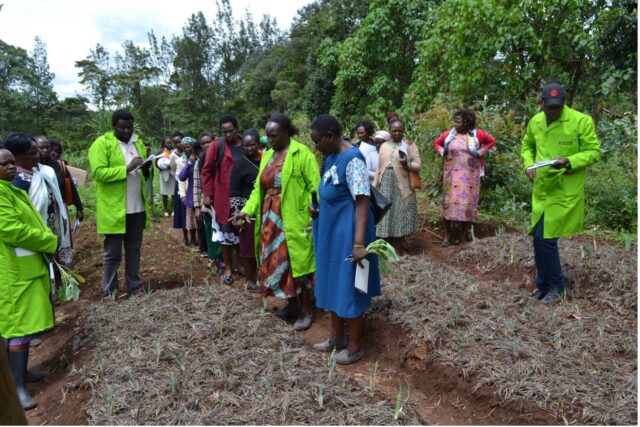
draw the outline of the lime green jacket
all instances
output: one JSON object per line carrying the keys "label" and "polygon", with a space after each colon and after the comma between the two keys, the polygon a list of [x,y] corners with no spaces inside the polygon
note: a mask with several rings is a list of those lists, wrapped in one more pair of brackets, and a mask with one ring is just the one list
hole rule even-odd
{"label": "lime green jacket", "polygon": [[[309,148],[291,138],[289,149],[285,158],[281,176],[282,182],[281,199],[282,217],[286,242],[289,254],[293,277],[300,277],[315,272],[315,262],[313,248],[312,233],[304,230],[312,225],[308,209],[311,199],[310,190],[317,190],[320,179],[318,165],[315,157]],[[267,191],[260,184],[260,176],[275,152],[271,148],[263,154],[258,175],[255,182],[254,188],[245,206],[242,211],[253,217],[256,216],[255,229],[256,255],[260,263],[260,244],[262,205]]]}
{"label": "lime green jacket", "polygon": [[521,154],[525,169],[539,161],[551,160],[561,156],[570,160],[570,169],[555,169],[551,167],[544,167],[536,170],[536,177],[533,184],[532,205],[532,224],[528,234],[532,234],[537,223],[544,213],[544,238],[556,238],[573,234],[583,229],[585,195],[584,191],[586,167],[596,163],[600,158],[600,145],[596,135],[593,119],[589,116],[565,106],[559,118],[548,126],[543,112],[537,114],[530,120],[522,143]]}
{"label": "lime green jacket", "polygon": [[4,180],[0,180],[0,266],[2,270],[0,277],[0,336],[5,339],[25,336],[51,329],[54,325],[53,310],[49,300],[50,288],[49,269],[43,258],[42,253],[55,253],[57,245],[57,237],[47,226],[39,213],[35,210],[27,193]]}
{"label": "lime green jacket", "polygon": [[[124,234],[126,230],[126,204],[127,182],[127,169],[124,156],[119,143],[113,132],[109,131],[95,140],[89,148],[89,158],[96,197],[96,220],[98,234]],[[149,208],[146,196],[146,188],[144,175],[140,174],[141,180],[141,192],[145,206],[146,218],[145,228],[149,226]],[[147,150],[141,141],[136,141],[135,145],[139,156],[144,159]]]}

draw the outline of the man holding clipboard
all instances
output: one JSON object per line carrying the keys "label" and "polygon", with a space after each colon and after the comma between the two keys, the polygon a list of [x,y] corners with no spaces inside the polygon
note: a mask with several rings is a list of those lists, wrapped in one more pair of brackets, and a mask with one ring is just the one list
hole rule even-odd
{"label": "man holding clipboard", "polygon": [[563,295],[566,280],[561,267],[557,242],[559,237],[572,235],[582,229],[584,214],[584,188],[586,167],[596,163],[600,158],[600,145],[596,135],[593,119],[589,116],[574,110],[564,104],[565,94],[564,88],[560,84],[552,83],[542,89],[542,111],[534,116],[529,122],[522,143],[521,155],[527,175],[533,182],[532,207],[532,226],[529,230],[529,234],[533,234],[534,252],[537,272],[536,277],[536,290],[533,294],[534,298],[545,303],[554,303],[560,301]]}
{"label": "man holding clipboard", "polygon": [[139,276],[141,247],[144,228],[149,226],[149,210],[147,201],[145,180],[149,175],[150,160],[143,161],[147,151],[143,143],[137,140],[134,134],[134,116],[127,110],[116,110],[112,116],[113,130],[97,138],[89,148],[89,158],[96,194],[96,220],[98,233],[105,235],[104,244],[104,262],[103,295],[105,301],[114,300],[118,293],[118,270],[122,257],[122,248],[124,243],[125,255],[125,280],[129,297],[143,293],[141,281]]}

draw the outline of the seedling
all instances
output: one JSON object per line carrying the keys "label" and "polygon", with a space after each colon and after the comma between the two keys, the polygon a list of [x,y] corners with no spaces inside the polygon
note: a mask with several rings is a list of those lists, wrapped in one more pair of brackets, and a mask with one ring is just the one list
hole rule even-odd
{"label": "seedling", "polygon": [[373,397],[375,393],[375,388],[377,384],[378,362],[379,361],[376,361],[373,366],[372,370],[370,374],[369,383],[369,394],[372,398]]}
{"label": "seedling", "polygon": [[104,375],[105,368],[106,362],[104,358],[101,353],[98,353],[97,358],[98,365],[99,369],[99,372],[101,376]]}
{"label": "seedling", "polygon": [[188,351],[184,352],[181,352],[176,361],[181,371],[183,372],[185,371],[186,361],[186,356],[188,353]]}
{"label": "seedling", "polygon": [[523,346],[521,340],[517,337],[512,343],[512,347],[514,355],[516,359],[521,357],[522,353]]}
{"label": "seedling", "polygon": [[331,381],[336,365],[336,349],[334,348],[328,360],[327,367],[328,365],[328,380]]}
{"label": "seedling", "polygon": [[320,410],[321,409],[323,409],[324,405],[324,388],[322,385],[318,385],[318,390],[316,394],[317,395],[316,399],[318,402]]}
{"label": "seedling", "polygon": [[175,394],[177,392],[178,386],[178,382],[177,378],[173,372],[169,380],[169,387],[171,391],[171,394]]}
{"label": "seedling", "polygon": [[403,397],[402,382],[401,380],[399,383],[399,392],[397,396],[396,405],[394,412],[394,420],[398,420],[403,411],[404,408],[410,398],[411,390],[410,384],[408,382],[406,383],[407,389],[407,393],[405,397]]}
{"label": "seedling", "polygon": [[162,351],[162,345],[160,341],[158,340],[155,345],[155,349],[154,351],[156,363],[157,365],[159,362]]}

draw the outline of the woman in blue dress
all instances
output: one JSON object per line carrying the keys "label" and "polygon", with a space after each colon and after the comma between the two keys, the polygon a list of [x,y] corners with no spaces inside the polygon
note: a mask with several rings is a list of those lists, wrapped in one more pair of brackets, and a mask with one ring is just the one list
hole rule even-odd
{"label": "woman in blue dress", "polygon": [[[330,338],[313,346],[322,351],[343,350],[336,354],[336,362],[342,364],[354,363],[363,357],[362,340],[364,328],[364,312],[371,306],[371,298],[380,295],[380,280],[377,255],[366,253],[365,247],[375,239],[375,224],[369,202],[370,187],[365,160],[359,149],[344,141],[342,127],[336,118],[328,115],[319,115],[311,125],[310,135],[317,147],[325,156],[319,188],[319,206],[316,210],[312,205],[313,226],[316,264],[316,281],[315,294],[317,307],[330,311]],[[366,293],[355,288],[356,267],[365,259],[369,261],[368,287]],[[346,319],[348,341],[343,327]],[[353,261],[346,259],[353,256]]]}

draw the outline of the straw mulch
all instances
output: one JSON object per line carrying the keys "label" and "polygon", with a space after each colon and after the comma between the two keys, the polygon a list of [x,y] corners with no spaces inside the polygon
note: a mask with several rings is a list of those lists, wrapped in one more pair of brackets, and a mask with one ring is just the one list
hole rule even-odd
{"label": "straw mulch", "polygon": [[94,361],[71,373],[69,387],[87,387],[93,395],[87,406],[88,422],[92,424],[232,424],[295,424],[364,425],[419,424],[410,409],[405,410],[398,420],[394,420],[395,405],[371,394],[368,384],[348,377],[329,363],[330,358],[306,346],[302,337],[295,336],[290,326],[261,309],[256,301],[239,290],[207,285],[156,292],[142,299],[131,300],[115,305],[96,306],[86,313],[86,322],[81,333],[79,346],[95,349]]}
{"label": "straw mulch", "polygon": [[548,306],[531,299],[521,283],[482,281],[462,270],[498,271],[506,266],[526,272],[534,265],[531,240],[519,235],[503,235],[473,242],[451,258],[451,265],[442,265],[418,256],[405,257],[394,266],[395,273],[385,279],[382,296],[374,306],[371,315],[404,325],[417,348],[427,349],[416,353],[425,370],[435,363],[460,368],[476,390],[485,385],[493,386],[504,403],[527,399],[556,415],[560,422],[584,424],[635,424],[637,420],[637,289],[636,254],[609,246],[593,247],[588,243],[572,240],[561,240],[561,261],[570,281],[565,302]]}

